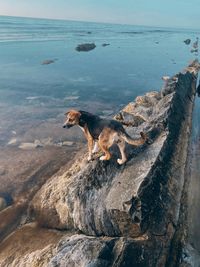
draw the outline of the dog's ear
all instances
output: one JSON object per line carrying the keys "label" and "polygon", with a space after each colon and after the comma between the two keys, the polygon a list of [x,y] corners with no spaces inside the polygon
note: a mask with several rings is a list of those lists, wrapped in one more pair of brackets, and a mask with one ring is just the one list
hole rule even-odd
{"label": "dog's ear", "polygon": [[66,117],[69,113],[69,111],[64,114]]}

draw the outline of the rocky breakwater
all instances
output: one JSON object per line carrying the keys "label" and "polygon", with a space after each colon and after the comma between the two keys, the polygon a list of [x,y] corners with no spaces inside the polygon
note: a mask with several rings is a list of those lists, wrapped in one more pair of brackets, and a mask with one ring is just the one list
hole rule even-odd
{"label": "rocky breakwater", "polygon": [[[186,177],[185,170],[191,126],[193,104],[196,88],[196,83],[199,64],[195,61],[182,72],[168,79],[160,92],[151,92],[137,98],[133,103],[129,103],[115,118],[127,126],[127,132],[136,139],[141,131],[147,132],[152,144],[146,144],[137,148],[127,145],[128,162],[120,167],[117,163],[118,152],[115,146],[112,150],[113,157],[109,162],[102,162],[98,160],[87,163],[85,151],[76,157],[74,164],[67,170],[61,170],[46,182],[36,194],[30,204],[28,209],[29,217],[41,226],[63,234],[54,243],[43,248],[30,252],[24,248],[23,253],[11,254],[11,241],[17,233],[15,233],[2,242],[0,249],[0,266],[81,266],[94,267],[125,266],[129,267],[140,266],[174,266],[179,263],[184,232],[182,225],[184,220],[183,211]],[[29,225],[24,225],[19,231],[25,230]],[[30,247],[31,241],[21,245]]]}

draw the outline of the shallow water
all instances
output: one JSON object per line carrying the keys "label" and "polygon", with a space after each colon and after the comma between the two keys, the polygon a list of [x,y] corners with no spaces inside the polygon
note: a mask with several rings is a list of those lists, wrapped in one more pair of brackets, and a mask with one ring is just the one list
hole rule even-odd
{"label": "shallow water", "polygon": [[[55,20],[6,17],[0,15],[0,146],[17,147],[24,142],[33,142],[40,140],[52,139],[52,145],[64,140],[83,140],[77,130],[64,131],[61,127],[64,117],[63,115],[66,109],[73,108],[92,111],[101,115],[110,116],[136,97],[150,90],[160,90],[162,83],[161,76],[166,75],[172,75],[181,70],[195,55],[190,52],[191,47],[182,42],[189,37],[194,41],[200,35],[200,31],[162,28],[80,22]],[[96,48],[89,52],[78,52],[74,49],[79,43],[96,43]],[[47,60],[53,60],[53,64],[41,64]],[[105,42],[108,46],[102,47]]]}
{"label": "shallow water", "polygon": [[[190,53],[190,46],[184,45],[183,40],[190,38],[194,41],[196,36],[200,35],[200,31],[123,25],[119,25],[53,20],[8,17],[0,16],[0,136],[0,144],[4,145],[13,137],[13,133],[21,134],[26,132],[31,127],[35,127],[41,122],[54,119],[60,123],[63,119],[63,112],[68,108],[77,108],[89,110],[101,114],[106,110],[105,114],[112,114],[138,95],[150,90],[159,90],[162,85],[161,76],[166,75],[171,75],[182,69],[195,56]],[[89,52],[78,52],[74,49],[79,43],[96,43],[96,48]],[[55,60],[52,64],[46,65],[40,64],[45,60]],[[109,43],[109,46],[103,47],[102,43]]]}

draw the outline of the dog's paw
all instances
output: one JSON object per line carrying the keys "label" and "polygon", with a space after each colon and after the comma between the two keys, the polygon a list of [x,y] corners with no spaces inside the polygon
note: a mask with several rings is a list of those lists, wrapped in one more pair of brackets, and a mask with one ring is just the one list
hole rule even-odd
{"label": "dog's paw", "polygon": [[117,159],[118,164],[121,165],[125,163],[126,161],[127,160]]}
{"label": "dog's paw", "polygon": [[107,160],[106,157],[107,156],[101,156],[100,159],[102,161]]}

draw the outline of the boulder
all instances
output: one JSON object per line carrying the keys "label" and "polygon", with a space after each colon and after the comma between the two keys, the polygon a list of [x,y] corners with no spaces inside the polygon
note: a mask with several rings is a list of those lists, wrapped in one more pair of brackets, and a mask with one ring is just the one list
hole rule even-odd
{"label": "boulder", "polygon": [[83,52],[87,52],[96,48],[96,45],[93,43],[84,43],[86,44],[81,44],[76,47],[76,51],[80,52],[83,51]]}
{"label": "boulder", "polygon": [[183,41],[185,42],[184,43],[187,45],[189,45],[191,43],[191,39],[187,39]]}

